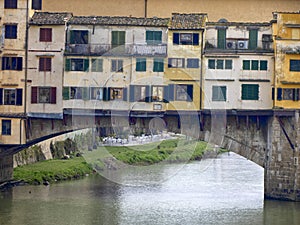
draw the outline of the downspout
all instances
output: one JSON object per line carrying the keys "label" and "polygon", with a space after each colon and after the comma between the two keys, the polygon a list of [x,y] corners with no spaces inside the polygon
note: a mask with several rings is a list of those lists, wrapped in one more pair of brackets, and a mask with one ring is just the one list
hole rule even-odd
{"label": "downspout", "polygon": [[204,45],[203,41],[204,35],[204,28],[201,33],[201,50],[200,55],[201,53],[200,58],[200,98],[199,111],[201,111],[203,106],[202,98],[203,96],[202,92],[203,82],[203,49]]}
{"label": "downspout", "polygon": [[145,0],[145,4],[144,13],[144,17],[147,18],[147,0]]}

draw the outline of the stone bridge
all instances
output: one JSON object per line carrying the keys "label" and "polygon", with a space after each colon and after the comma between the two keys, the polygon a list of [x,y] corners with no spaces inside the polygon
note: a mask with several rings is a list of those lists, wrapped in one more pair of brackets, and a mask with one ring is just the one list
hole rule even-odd
{"label": "stone bridge", "polygon": [[94,112],[79,112],[67,114],[61,119],[28,118],[26,125],[27,142],[25,145],[11,146],[2,146],[0,154],[0,182],[6,181],[12,178],[13,165],[13,154],[31,145],[58,135],[80,129],[87,128],[95,128],[99,136],[106,136],[112,134],[136,134],[149,133],[156,129],[166,129],[172,132],[178,132],[204,140],[212,144],[220,146],[247,158],[264,168],[264,180],[265,198],[270,198],[296,201],[300,201],[300,185],[299,154],[298,142],[300,141],[299,116],[299,111],[293,110],[263,110],[253,111],[226,110],[222,111],[206,111],[185,113],[175,112],[149,114],[145,113],[132,114],[131,112],[106,112],[106,114],[97,114]]}

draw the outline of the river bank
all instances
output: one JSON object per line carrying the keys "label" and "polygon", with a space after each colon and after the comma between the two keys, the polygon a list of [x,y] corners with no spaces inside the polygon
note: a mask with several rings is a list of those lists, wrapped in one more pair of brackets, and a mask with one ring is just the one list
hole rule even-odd
{"label": "river bank", "polygon": [[157,163],[164,161],[167,163],[175,163],[199,160],[205,157],[212,157],[221,152],[222,152],[222,149],[217,149],[209,146],[206,142],[198,141],[197,142],[177,139],[172,139],[159,142],[150,143],[142,145],[130,146],[99,146],[92,150],[90,149],[84,150],[78,155],[72,155],[63,159],[56,159],[43,161],[32,164],[16,167],[14,170],[14,180],[21,180],[29,184],[48,184],[59,181],[77,179],[92,173],[96,170],[102,170],[107,168],[114,169],[121,169],[113,165],[113,161],[120,161],[126,164],[133,165],[148,165]]}

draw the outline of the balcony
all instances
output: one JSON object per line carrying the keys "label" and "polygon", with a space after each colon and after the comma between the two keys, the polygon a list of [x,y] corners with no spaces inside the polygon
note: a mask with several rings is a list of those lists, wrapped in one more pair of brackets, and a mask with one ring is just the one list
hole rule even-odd
{"label": "balcony", "polygon": [[65,51],[65,55],[84,55],[107,56],[155,56],[166,57],[167,55],[167,44],[152,45],[140,44],[129,44],[117,46],[101,44],[67,44],[66,47]]}
{"label": "balcony", "polygon": [[271,40],[264,40],[257,44],[257,45],[254,49],[252,46],[251,47],[248,39],[243,39],[227,38],[225,42],[223,43],[218,43],[218,40],[214,39],[208,39],[205,43],[205,53],[229,53],[250,52],[256,52],[254,53],[265,52],[270,53],[274,52],[273,45]]}

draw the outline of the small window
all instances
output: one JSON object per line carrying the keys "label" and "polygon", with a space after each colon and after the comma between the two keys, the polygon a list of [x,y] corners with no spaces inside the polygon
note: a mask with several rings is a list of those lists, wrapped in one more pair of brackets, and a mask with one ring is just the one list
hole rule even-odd
{"label": "small window", "polygon": [[52,28],[40,28],[40,42],[52,42]]}
{"label": "small window", "polygon": [[199,34],[197,33],[173,33],[173,44],[178,45],[199,45]]}
{"label": "small window", "polygon": [[148,96],[146,96],[146,86],[133,86],[130,88],[134,88],[133,94],[134,93],[133,99],[131,98],[130,97],[130,101],[134,102],[133,101],[145,102],[146,98],[146,97],[150,97]]}
{"label": "small window", "polygon": [[111,71],[114,72],[123,72],[123,60],[111,60]]}
{"label": "small window", "polygon": [[73,58],[69,59],[66,59],[66,63],[65,68],[66,71],[89,71],[89,59]]}
{"label": "small window", "polygon": [[4,3],[4,8],[7,9],[16,9],[17,7],[17,5],[18,1],[16,0],[5,0]]}
{"label": "small window", "polygon": [[5,26],[5,39],[17,39],[17,25],[15,24],[11,25],[7,24]]}
{"label": "small window", "polygon": [[152,86],[152,101],[155,102],[159,102],[163,101],[163,87],[161,86]]}
{"label": "small window", "polygon": [[4,105],[16,105],[16,89],[4,89]]}
{"label": "small window", "polygon": [[213,59],[209,59],[208,62],[208,68],[211,69],[222,69],[220,70],[227,69],[232,69],[232,60],[216,59],[218,60]]}
{"label": "small window", "polygon": [[250,70],[250,60],[243,60],[243,70]]}
{"label": "small window", "polygon": [[175,96],[176,94],[175,99],[177,101],[192,101],[193,99],[193,85],[192,85],[179,84],[175,86]]}
{"label": "small window", "polygon": [[92,72],[103,72],[103,59],[92,59]]}
{"label": "small window", "polygon": [[226,88],[227,90],[226,86],[212,86],[212,101],[226,101]]}
{"label": "small window", "polygon": [[2,70],[16,70],[21,71],[22,69],[22,57],[3,57],[2,60]]}
{"label": "small window", "polygon": [[70,33],[70,44],[88,44],[88,31],[86,30],[71,30]]}
{"label": "small window", "polygon": [[259,85],[255,84],[242,84],[242,100],[258,100],[259,98]]}
{"label": "small window", "polygon": [[50,71],[51,71],[51,63],[52,59],[49,57],[40,57],[39,60],[39,71],[45,71],[43,72]]}
{"label": "small window", "polygon": [[71,87],[70,90],[70,99],[83,99],[83,88],[81,87]]}
{"label": "small window", "polygon": [[123,98],[123,88],[110,88],[110,99],[113,100],[122,100]]}
{"label": "small window", "polygon": [[188,58],[187,61],[187,68],[199,68],[199,59],[197,58]]}
{"label": "small window", "polygon": [[39,89],[39,93],[38,100],[39,98],[39,103],[50,103],[50,97],[51,89],[47,87],[40,87]]}
{"label": "small window", "polygon": [[2,135],[11,135],[12,128],[11,124],[11,120],[2,120]]}
{"label": "small window", "polygon": [[300,72],[300,60],[290,60],[290,71],[296,72]]}
{"label": "small window", "polygon": [[294,89],[286,88],[284,89],[283,90],[283,100],[293,100],[294,98]]}
{"label": "small window", "polygon": [[243,70],[251,70],[258,71],[258,70],[262,71],[266,71],[268,67],[268,61],[266,60],[243,60]]}
{"label": "small window", "polygon": [[232,60],[225,60],[225,69],[230,69],[231,71],[232,67]]}
{"label": "small window", "polygon": [[111,39],[112,48],[114,48],[122,46],[126,45],[125,44],[125,35],[126,37],[125,33],[126,35],[125,31],[112,31],[112,41]]}
{"label": "small window", "polygon": [[146,31],[146,41],[148,45],[154,45],[161,44],[162,42],[162,31]]}
{"label": "small window", "polygon": [[103,100],[103,88],[96,87],[92,87],[90,90],[91,94],[89,95],[91,95],[91,99],[98,100]]}
{"label": "small window", "polygon": [[145,72],[146,70],[146,58],[136,58],[136,71],[139,72]]}
{"label": "small window", "polygon": [[44,104],[47,103],[52,104],[56,104],[56,87],[32,87],[31,90],[31,103],[34,104],[40,103]]}
{"label": "small window", "polygon": [[259,68],[259,61],[257,60],[252,60],[251,63],[251,70],[258,70]]}
{"label": "small window", "polygon": [[268,61],[266,60],[261,60],[260,63],[260,70],[262,71],[266,71],[268,68]]}
{"label": "small window", "polygon": [[171,68],[184,68],[184,58],[169,58],[168,61],[168,67]]}
{"label": "small window", "polygon": [[215,65],[215,60],[213,59],[209,59],[208,62],[208,68],[211,69],[215,69],[216,68]]}
{"label": "small window", "polygon": [[224,69],[224,60],[218,60],[216,61],[217,63],[217,69]]}
{"label": "small window", "polygon": [[164,59],[162,58],[154,58],[153,71],[154,72],[164,72]]}
{"label": "small window", "polygon": [[41,10],[42,8],[42,0],[32,0],[32,9],[35,10]]}

